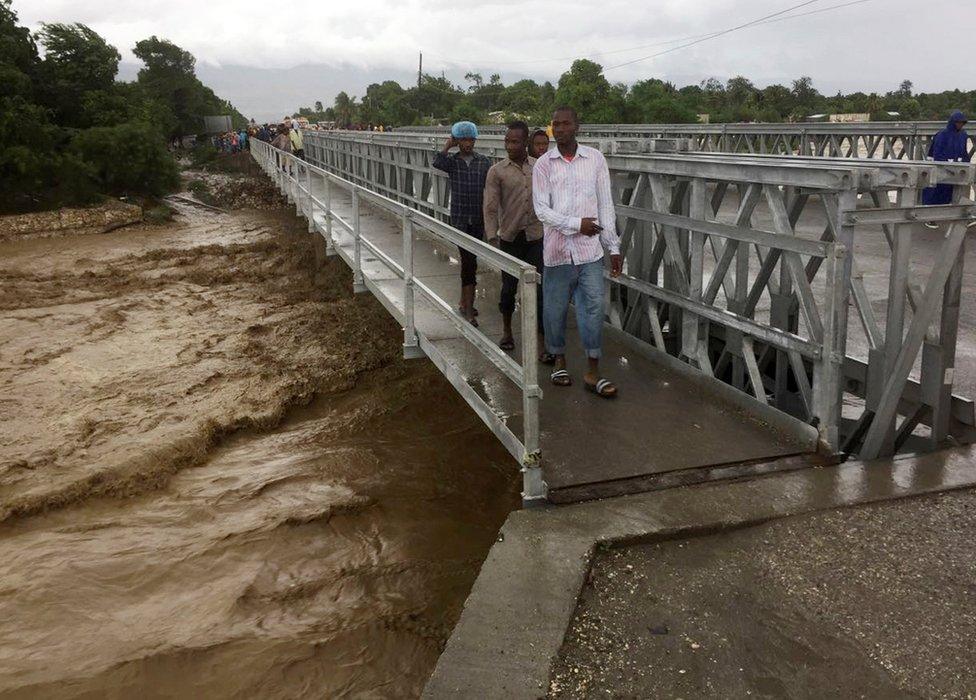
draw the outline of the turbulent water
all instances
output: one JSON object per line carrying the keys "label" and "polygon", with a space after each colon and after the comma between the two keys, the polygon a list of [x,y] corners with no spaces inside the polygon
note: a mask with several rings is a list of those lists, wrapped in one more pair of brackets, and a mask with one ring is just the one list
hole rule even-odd
{"label": "turbulent water", "polygon": [[325,262],[288,212],[212,214],[186,208],[174,224],[84,237],[33,240],[0,244],[0,627],[0,697],[317,697],[332,696],[399,697],[419,694],[501,521],[517,501],[515,471],[507,456],[431,365],[398,360],[399,330],[368,295],[353,297],[342,263]]}

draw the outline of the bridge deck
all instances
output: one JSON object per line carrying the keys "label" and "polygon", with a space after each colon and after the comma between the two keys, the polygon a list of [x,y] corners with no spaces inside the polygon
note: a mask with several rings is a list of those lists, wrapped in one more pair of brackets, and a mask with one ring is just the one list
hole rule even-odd
{"label": "bridge deck", "polygon": [[[697,375],[672,358],[640,344],[619,331],[605,326],[603,372],[620,386],[620,398],[609,402],[584,391],[582,384],[584,360],[571,317],[567,359],[576,384],[566,389],[549,385],[547,367],[539,369],[544,396],[540,415],[542,462],[552,501],[568,501],[659,487],[669,479],[687,479],[691,470],[708,479],[710,466],[750,463],[789,466],[807,459],[781,461],[787,456],[812,454],[814,441],[781,413],[763,410],[754,400],[715,381]],[[463,396],[475,394],[491,407],[492,415],[478,412],[504,443],[506,429],[521,434],[522,400],[520,391],[470,343],[463,338],[451,322],[417,296],[415,312],[420,345]],[[414,247],[414,275],[444,299],[453,300],[459,295],[459,263],[456,249],[418,234]],[[396,273],[363,246],[361,257],[365,285],[399,322],[403,320],[403,283]],[[379,208],[362,201],[360,211],[361,236],[399,264],[403,257],[401,223]],[[497,308],[500,275],[490,268],[479,275],[478,301],[481,329],[491,338],[500,337],[501,321]],[[337,252],[351,265],[355,249],[352,237],[336,224],[332,227]],[[332,210],[346,221],[352,220],[350,197],[338,192],[333,197]],[[325,219],[317,213],[314,227],[324,232]],[[720,468],[712,477],[735,473]]]}

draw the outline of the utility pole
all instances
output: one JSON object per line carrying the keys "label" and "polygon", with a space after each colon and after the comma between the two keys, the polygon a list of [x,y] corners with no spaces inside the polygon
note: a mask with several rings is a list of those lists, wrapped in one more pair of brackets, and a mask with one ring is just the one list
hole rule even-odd
{"label": "utility pole", "polygon": [[417,84],[418,90],[421,86],[422,76],[422,50],[419,54],[419,58],[418,73]]}

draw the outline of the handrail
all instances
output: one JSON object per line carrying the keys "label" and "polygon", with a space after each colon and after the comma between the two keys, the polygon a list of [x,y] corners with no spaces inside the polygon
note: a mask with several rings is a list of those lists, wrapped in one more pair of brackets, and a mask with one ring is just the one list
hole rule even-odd
{"label": "handrail", "polygon": [[[299,210],[308,217],[310,230],[318,230],[315,214],[317,209],[325,215],[324,235],[328,249],[332,250],[332,222],[336,223],[353,237],[354,247],[352,264],[356,291],[365,290],[370,281],[363,275],[360,251],[363,246],[404,282],[404,352],[407,357],[417,356],[421,346],[415,323],[414,297],[417,292],[437,311],[449,320],[461,335],[520,389],[523,397],[523,438],[520,443],[505,426],[499,429],[522,450],[523,498],[526,502],[545,500],[548,489],[541,475],[539,444],[539,402],[543,396],[538,384],[536,324],[537,320],[536,287],[541,281],[535,267],[426,214],[261,141],[253,140],[251,148],[252,154],[284,191],[290,192]],[[487,264],[520,279],[522,329],[522,365],[500,348],[427,285],[413,276],[413,231],[416,226],[425,230],[435,239],[473,253]],[[403,226],[403,264],[399,264],[386,252],[360,234],[359,203],[362,199],[398,216]],[[353,220],[349,222],[338,215],[331,206],[331,185],[349,192],[353,201]],[[320,198],[314,191],[312,175],[324,182],[325,198]],[[486,412],[492,410],[476,395],[468,401],[481,401]],[[299,174],[305,172],[305,185]]]}
{"label": "handrail", "polygon": [[[524,271],[535,271],[534,267],[494,246],[472,237],[457,229],[431,216],[396,201],[380,193],[349,181],[311,163],[297,158],[293,155],[269,145],[265,144],[274,151],[299,162],[300,166],[339,185],[350,192],[358,191],[360,196],[399,216],[408,215],[412,221],[443,241],[463,248],[487,261],[494,267],[515,277],[520,277]],[[307,190],[296,180],[297,187],[308,196]],[[324,203],[316,199],[317,204],[324,208]]]}

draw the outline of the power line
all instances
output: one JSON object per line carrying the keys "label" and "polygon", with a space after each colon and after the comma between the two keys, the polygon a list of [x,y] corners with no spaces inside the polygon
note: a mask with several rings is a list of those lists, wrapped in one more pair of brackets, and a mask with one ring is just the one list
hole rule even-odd
{"label": "power line", "polygon": [[700,38],[660,52],[605,68],[604,71],[611,70],[654,58],[702,43],[706,41],[738,31],[758,24],[762,22],[788,13],[816,3],[822,0],[806,0],[803,2],[785,9],[746,23]]}
{"label": "power line", "polygon": [[[581,58],[596,59],[606,56],[669,45],[692,40],[713,38],[729,30],[720,30],[702,34],[692,35],[643,45],[588,54],[583,56],[575,55],[525,60],[503,61],[491,60],[479,62],[483,64],[500,65],[526,65],[576,60]],[[872,0],[851,0],[833,6],[787,16],[781,16],[758,20],[748,23],[748,27],[770,24],[828,12],[847,7],[874,1]],[[441,59],[452,65],[460,65],[449,57],[437,54],[427,54]],[[478,62],[468,62],[467,65],[476,65]],[[784,13],[791,10],[783,10]]]}

